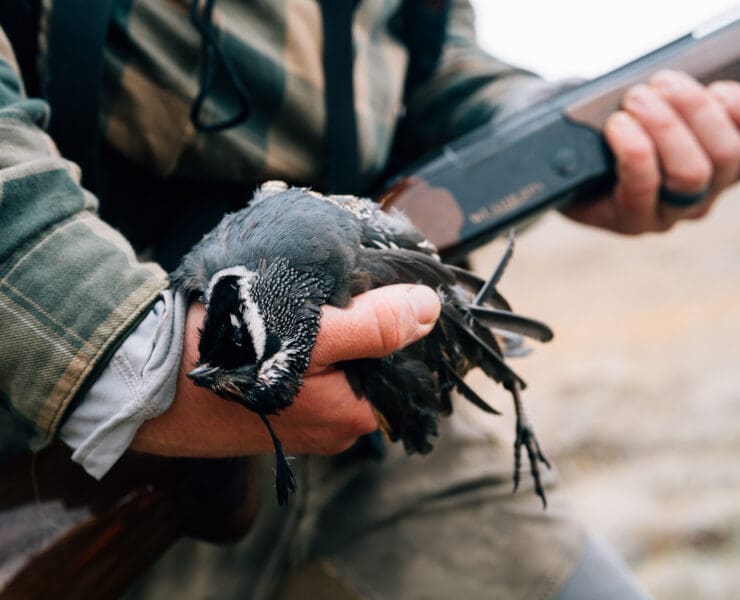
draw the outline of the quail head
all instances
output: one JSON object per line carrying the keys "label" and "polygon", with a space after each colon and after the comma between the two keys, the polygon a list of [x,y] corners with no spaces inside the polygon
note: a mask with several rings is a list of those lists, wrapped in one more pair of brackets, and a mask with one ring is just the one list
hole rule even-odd
{"label": "quail head", "polygon": [[424,284],[436,290],[442,302],[441,316],[431,333],[421,340],[385,358],[350,361],[341,364],[355,393],[370,400],[382,428],[392,441],[401,440],[408,452],[429,453],[439,416],[452,412],[451,393],[454,389],[485,412],[500,414],[463,381],[464,374],[477,366],[512,394],[517,416],[515,450],[514,486],[518,486],[522,445],[527,451],[536,491],[545,504],[538,465],[547,463],[523,408],[519,393],[526,385],[505,361],[504,356],[523,352],[522,335],[547,342],[553,334],[543,323],[513,313],[495,287],[511,255],[511,239],[503,259],[487,282],[462,269],[441,263],[435,249],[400,211],[385,212],[373,201],[349,196],[329,196],[271,181],[260,189],[246,208],[228,215],[187,254],[171,276],[172,285],[190,297],[202,300],[207,309],[199,343],[199,360],[189,376],[196,383],[259,414],[275,446],[277,502],[284,504],[296,485],[280,443],[267,418],[290,406],[301,386],[318,333],[321,305],[347,306],[353,296],[373,288],[398,283]]}

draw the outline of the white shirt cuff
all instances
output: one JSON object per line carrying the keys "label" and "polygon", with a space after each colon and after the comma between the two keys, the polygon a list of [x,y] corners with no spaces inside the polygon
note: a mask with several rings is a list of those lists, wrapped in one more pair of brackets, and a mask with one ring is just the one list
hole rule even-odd
{"label": "white shirt cuff", "polygon": [[187,301],[183,296],[174,294],[172,290],[165,290],[150,311],[117,351],[101,375],[60,429],[60,438],[75,450],[72,458],[83,466],[88,473],[99,479],[109,470],[128,448],[136,432],[144,421],[156,417],[168,409],[174,398],[182,351]]}

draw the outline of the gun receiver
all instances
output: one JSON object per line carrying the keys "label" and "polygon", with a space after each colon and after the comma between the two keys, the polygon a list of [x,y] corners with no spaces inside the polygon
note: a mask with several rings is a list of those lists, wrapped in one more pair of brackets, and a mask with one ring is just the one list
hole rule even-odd
{"label": "gun receiver", "polygon": [[531,218],[542,211],[608,189],[614,178],[614,161],[601,133],[607,116],[619,108],[623,93],[632,85],[645,81],[655,72],[662,69],[682,70],[705,83],[719,79],[740,80],[740,18],[735,10],[729,22],[708,32],[695,31],[605,75],[543,101],[500,122],[485,125],[448,144],[430,159],[417,164],[392,181],[392,185],[379,200],[403,210],[437,247],[445,258],[454,258],[482,245],[502,231]]}

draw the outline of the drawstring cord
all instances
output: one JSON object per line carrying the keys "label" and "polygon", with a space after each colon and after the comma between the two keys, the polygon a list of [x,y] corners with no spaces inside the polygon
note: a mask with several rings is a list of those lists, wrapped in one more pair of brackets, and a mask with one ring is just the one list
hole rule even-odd
{"label": "drawstring cord", "polygon": [[[205,0],[205,5],[201,15],[198,9],[199,0],[192,0],[190,7],[190,20],[201,36],[202,67],[199,84],[199,91],[190,109],[190,119],[197,130],[203,132],[218,132],[240,124],[247,120],[250,114],[249,95],[233,64],[221,47],[217,35],[217,31],[212,22],[213,7],[215,0]],[[218,58],[224,66],[229,80],[239,100],[240,107],[238,113],[221,121],[207,123],[201,120],[202,107],[211,92],[213,84],[214,57]]]}

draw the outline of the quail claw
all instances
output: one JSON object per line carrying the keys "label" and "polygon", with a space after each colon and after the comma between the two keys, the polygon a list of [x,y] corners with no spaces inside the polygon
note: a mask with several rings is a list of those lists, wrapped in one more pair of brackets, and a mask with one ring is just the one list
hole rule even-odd
{"label": "quail claw", "polygon": [[542,500],[543,508],[547,508],[547,500],[541,479],[539,465],[544,464],[549,470],[551,466],[541,449],[533,428],[522,404],[517,383],[513,382],[506,386],[512,394],[514,401],[516,416],[516,435],[514,445],[514,468],[513,479],[514,485],[513,492],[517,491],[520,482],[521,460],[521,453],[522,445],[526,448],[532,476],[534,482],[535,492]]}

